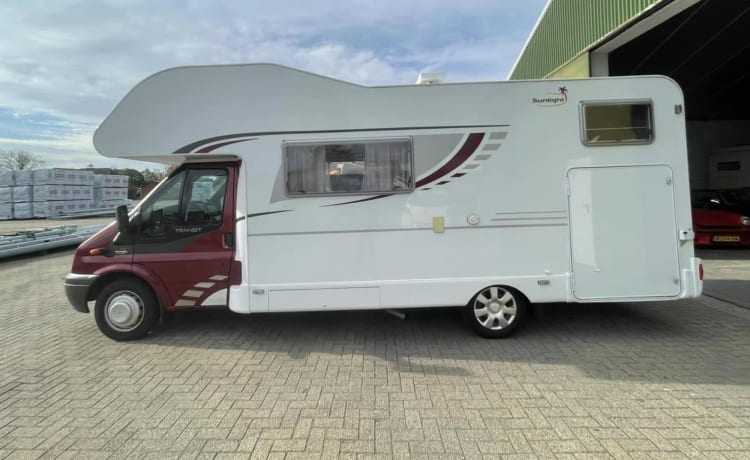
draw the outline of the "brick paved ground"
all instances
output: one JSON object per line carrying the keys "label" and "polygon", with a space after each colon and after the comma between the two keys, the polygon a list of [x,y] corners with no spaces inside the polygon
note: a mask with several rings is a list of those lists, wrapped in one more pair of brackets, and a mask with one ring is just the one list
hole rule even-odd
{"label": "brick paved ground", "polygon": [[669,458],[673,457],[750,458],[750,312],[709,299],[668,304],[620,304],[605,306],[558,306],[542,321],[532,321],[513,339],[492,342],[474,336],[451,310],[420,311],[404,321],[380,312],[241,316],[224,313],[179,315],[146,340],[116,344],[99,333],[90,315],[79,314],[65,303],[61,279],[68,270],[72,251],[0,263],[0,458],[172,458],[275,458],[458,457]]}
{"label": "brick paved ground", "polygon": [[704,249],[696,251],[698,257],[702,258],[705,271],[704,293],[711,297],[750,309],[750,248],[736,249],[722,248],[720,249]]}

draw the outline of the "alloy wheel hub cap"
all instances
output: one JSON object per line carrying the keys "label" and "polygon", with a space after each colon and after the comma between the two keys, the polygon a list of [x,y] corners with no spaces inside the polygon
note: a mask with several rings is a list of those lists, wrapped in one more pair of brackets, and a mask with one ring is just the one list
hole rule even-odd
{"label": "alloy wheel hub cap", "polygon": [[488,308],[492,313],[496,313],[500,312],[501,308],[501,304],[498,302],[493,302],[495,301],[488,303]]}
{"label": "alloy wheel hub cap", "polygon": [[119,296],[110,303],[108,311],[108,317],[113,324],[119,327],[128,327],[137,323],[140,311],[140,306],[136,300],[128,296]]}

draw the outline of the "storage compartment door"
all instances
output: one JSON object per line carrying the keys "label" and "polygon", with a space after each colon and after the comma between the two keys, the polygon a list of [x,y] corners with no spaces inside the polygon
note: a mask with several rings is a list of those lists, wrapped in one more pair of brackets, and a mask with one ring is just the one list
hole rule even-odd
{"label": "storage compartment door", "polygon": [[580,299],[617,299],[647,297],[676,297],[680,291],[677,231],[675,219],[671,168],[665,166],[633,166],[629,167],[577,168],[568,172],[572,267],[574,278],[573,294]]}

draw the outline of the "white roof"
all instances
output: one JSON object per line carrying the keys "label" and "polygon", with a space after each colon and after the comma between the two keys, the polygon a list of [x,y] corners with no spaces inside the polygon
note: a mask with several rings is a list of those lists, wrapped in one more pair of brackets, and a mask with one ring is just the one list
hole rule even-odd
{"label": "white roof", "polygon": [[272,134],[331,133],[401,130],[452,128],[463,132],[468,128],[505,126],[515,121],[532,122],[540,114],[534,111],[534,98],[556,95],[561,87],[567,88],[572,108],[584,96],[589,99],[628,99],[665,94],[665,88],[677,88],[675,83],[665,78],[637,77],[612,77],[597,79],[556,81],[550,80],[365,87],[273,64],[246,64],[171,68],[147,78],[130,91],[103,122],[94,135],[94,146],[103,156],[167,162],[179,161],[186,153],[205,153],[223,146],[226,152],[242,154],[248,143],[237,143],[234,151],[229,144],[245,139]]}
{"label": "white roof", "polygon": [[98,128],[94,137],[94,145],[101,155],[110,157],[141,158],[195,151],[209,140],[214,142],[240,134],[255,135],[291,132],[336,131],[434,126],[466,125],[488,123],[487,115],[476,109],[477,105],[486,105],[486,91],[492,83],[470,84],[468,93],[466,84],[377,87],[365,87],[273,64],[232,65],[183,67],[166,70],[149,77],[132,89]]}

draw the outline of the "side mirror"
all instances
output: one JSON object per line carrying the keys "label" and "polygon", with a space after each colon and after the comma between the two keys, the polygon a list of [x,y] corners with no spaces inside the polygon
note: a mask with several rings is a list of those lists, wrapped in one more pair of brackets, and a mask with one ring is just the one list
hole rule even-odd
{"label": "side mirror", "polygon": [[117,223],[118,231],[123,234],[128,234],[130,229],[129,222],[128,211],[126,205],[121,205],[116,207],[116,219]]}

